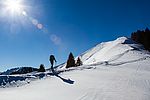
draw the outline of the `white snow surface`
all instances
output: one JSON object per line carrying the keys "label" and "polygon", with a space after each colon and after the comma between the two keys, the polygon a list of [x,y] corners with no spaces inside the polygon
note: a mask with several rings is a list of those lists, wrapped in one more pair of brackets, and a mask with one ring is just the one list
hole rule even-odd
{"label": "white snow surface", "polygon": [[[135,60],[137,57],[137,59],[143,57],[143,54],[140,53],[144,53],[144,51],[142,52],[140,51],[139,53],[138,51],[134,52],[135,50],[133,49],[138,49],[142,48],[142,46],[135,43],[131,40],[125,37],[121,37],[119,38],[114,41],[106,42],[102,43],[87,51],[81,55],[80,56],[80,57],[83,62],[83,64],[87,65],[101,62],[108,62],[117,61],[119,60],[124,61]],[[130,57],[125,57],[129,55],[130,55]],[[134,54],[135,53],[137,54]],[[144,55],[145,57],[145,54]],[[126,59],[127,58],[129,59]]]}
{"label": "white snow surface", "polygon": [[[122,37],[114,41],[102,43],[84,53],[80,56],[82,61],[84,65],[79,67],[76,67],[68,69],[57,69],[62,71],[58,76],[48,75],[45,77],[40,79],[36,79],[28,84],[14,87],[4,88],[0,88],[0,96],[1,96],[0,100],[150,100],[150,56],[147,51],[141,50],[142,46],[134,43],[132,40]],[[46,72],[45,74],[50,73]]]}

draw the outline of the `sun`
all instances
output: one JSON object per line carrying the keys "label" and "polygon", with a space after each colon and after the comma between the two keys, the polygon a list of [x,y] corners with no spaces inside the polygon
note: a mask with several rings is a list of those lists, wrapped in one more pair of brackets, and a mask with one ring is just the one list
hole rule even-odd
{"label": "sun", "polygon": [[5,3],[6,9],[12,13],[22,13],[23,11],[23,5],[21,1],[22,0],[6,0]]}

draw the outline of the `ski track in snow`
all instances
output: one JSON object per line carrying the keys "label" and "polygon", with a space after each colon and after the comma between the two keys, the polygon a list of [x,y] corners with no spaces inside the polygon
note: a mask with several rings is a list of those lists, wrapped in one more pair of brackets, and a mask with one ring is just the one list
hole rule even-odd
{"label": "ski track in snow", "polygon": [[113,66],[117,66],[130,63],[135,63],[136,62],[145,60],[150,58],[150,56],[147,56],[145,57],[133,60],[123,62],[122,60],[122,62],[112,63],[111,62],[113,61],[107,61],[93,64],[87,65],[88,66],[95,66],[100,65]]}
{"label": "ski track in snow", "polygon": [[88,91],[88,92],[84,94],[78,99],[76,100],[149,100],[150,98],[150,78],[147,78],[143,79],[143,77],[140,77],[140,67],[138,66],[135,70],[135,72],[131,72],[128,76],[127,74],[128,77],[124,77],[127,75],[121,74],[123,75],[117,73],[113,76],[110,82],[110,84],[108,81],[106,85],[101,86],[101,84],[96,85],[93,89],[86,90]]}

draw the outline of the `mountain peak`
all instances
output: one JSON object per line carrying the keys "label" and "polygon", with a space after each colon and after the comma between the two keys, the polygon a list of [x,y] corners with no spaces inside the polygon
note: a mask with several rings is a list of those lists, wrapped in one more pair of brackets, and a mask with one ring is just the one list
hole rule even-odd
{"label": "mountain peak", "polygon": [[[97,45],[91,49],[87,51],[81,55],[80,54],[81,59],[83,62],[83,64],[93,64],[102,62],[106,62],[117,61],[121,60],[122,61],[129,60],[133,60],[137,58],[139,58],[143,56],[144,56],[143,52],[139,50],[142,49],[142,46],[136,43],[132,40],[130,38],[124,37],[120,37],[113,41],[105,42],[104,42]],[[127,57],[129,59],[124,59]]]}

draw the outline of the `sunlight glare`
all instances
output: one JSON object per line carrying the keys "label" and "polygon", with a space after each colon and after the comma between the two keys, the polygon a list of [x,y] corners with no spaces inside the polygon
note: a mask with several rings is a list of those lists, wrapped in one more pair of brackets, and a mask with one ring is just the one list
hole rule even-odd
{"label": "sunlight glare", "polygon": [[8,10],[12,13],[23,13],[23,6],[21,1],[19,0],[7,0],[5,3],[6,6]]}

